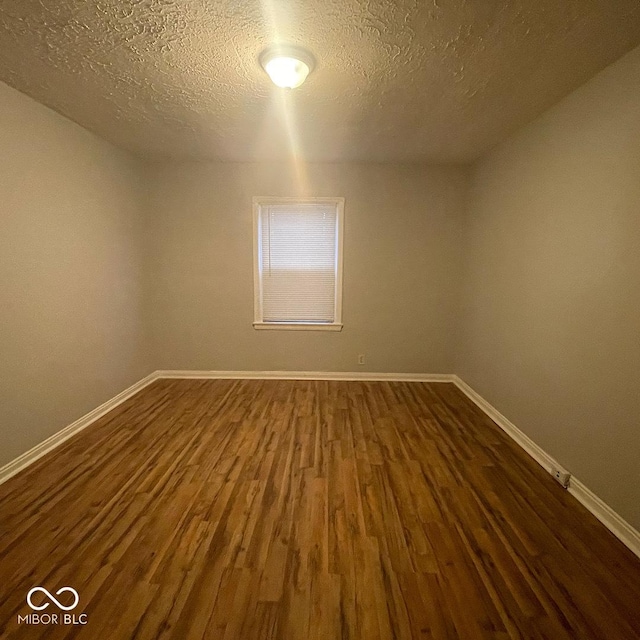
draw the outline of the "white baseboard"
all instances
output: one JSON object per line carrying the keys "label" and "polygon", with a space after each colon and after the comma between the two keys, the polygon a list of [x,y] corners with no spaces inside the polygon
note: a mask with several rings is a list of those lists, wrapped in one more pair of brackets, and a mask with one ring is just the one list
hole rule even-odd
{"label": "white baseboard", "polygon": [[349,372],[269,371],[219,371],[159,370],[152,373],[123,391],[119,394],[56,433],[15,459],[0,468],[0,485],[7,480],[119,405],[152,382],[160,378],[193,379],[228,379],[333,380],[438,382],[453,382],[454,375],[448,374],[424,374]]}
{"label": "white baseboard", "polygon": [[178,379],[266,379],[289,380],[329,380],[352,381],[395,381],[418,382],[454,382],[455,375],[451,374],[386,373],[372,372],[328,372],[306,371],[203,371],[181,370],[159,370],[155,372],[157,378]]}
{"label": "white baseboard", "polygon": [[[578,479],[572,475],[569,483],[568,491],[584,506],[606,527],[637,556],[640,557],[640,533],[608,505],[589,489]],[[466,395],[524,450],[546,470],[551,474],[553,468],[563,470],[565,469],[551,456],[527,436],[493,406],[456,375],[452,376],[454,384]]]}
{"label": "white baseboard", "polygon": [[547,471],[551,473],[553,468],[564,469],[557,461],[527,436],[494,407],[462,380],[457,376],[455,376],[453,381],[460,390],[467,396],[523,449]]}
{"label": "white baseboard", "polygon": [[631,525],[580,481],[572,476],[568,491],[592,513],[603,524],[636,555],[640,558],[640,532]]}
{"label": "white baseboard", "polygon": [[0,484],[4,482],[64,442],[77,433],[84,429],[158,378],[156,372],[147,376],[96,408],[54,434],[34,447],[0,468]]}
{"label": "white baseboard", "polygon": [[[299,371],[214,371],[158,370],[147,376],[12,461],[0,468],[0,484],[16,474],[77,433],[82,430],[157,379],[247,379],[312,380],[374,381],[439,382],[453,383],[550,474],[553,468],[564,469],[556,460],[535,443],[494,407],[455,374],[380,373],[376,372],[321,372]],[[567,490],[579,501],[636,555],[640,558],[640,533],[573,475]]]}

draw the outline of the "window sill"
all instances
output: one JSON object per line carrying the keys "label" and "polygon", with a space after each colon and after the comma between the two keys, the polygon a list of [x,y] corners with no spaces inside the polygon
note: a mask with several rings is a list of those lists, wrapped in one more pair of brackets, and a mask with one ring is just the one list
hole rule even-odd
{"label": "window sill", "polygon": [[253,325],[254,329],[259,330],[280,330],[325,331],[341,331],[343,326],[341,323],[306,323],[272,322],[254,322]]}

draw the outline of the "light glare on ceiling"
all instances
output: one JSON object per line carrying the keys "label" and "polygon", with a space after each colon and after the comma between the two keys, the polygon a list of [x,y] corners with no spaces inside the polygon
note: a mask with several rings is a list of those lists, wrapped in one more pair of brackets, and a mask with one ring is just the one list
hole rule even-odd
{"label": "light glare on ceiling", "polygon": [[309,74],[313,69],[313,59],[309,53],[301,49],[293,47],[276,47],[266,50],[260,57],[260,62],[263,67],[275,85],[279,87],[291,89],[299,87],[306,79]]}

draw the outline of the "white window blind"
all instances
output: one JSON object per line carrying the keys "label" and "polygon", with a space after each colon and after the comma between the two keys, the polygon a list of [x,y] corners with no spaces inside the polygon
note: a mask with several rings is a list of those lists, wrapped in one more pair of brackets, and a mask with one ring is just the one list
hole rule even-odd
{"label": "white window blind", "polygon": [[258,211],[258,226],[257,230],[261,318],[256,318],[262,323],[305,323],[330,324],[338,322],[336,305],[339,273],[339,230],[338,207],[336,202],[277,203],[260,204]]}

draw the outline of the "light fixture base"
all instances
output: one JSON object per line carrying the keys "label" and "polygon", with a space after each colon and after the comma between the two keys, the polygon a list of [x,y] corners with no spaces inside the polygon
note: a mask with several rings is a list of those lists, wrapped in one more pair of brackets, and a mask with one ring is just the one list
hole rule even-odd
{"label": "light fixture base", "polygon": [[259,57],[259,63],[278,87],[292,89],[300,86],[315,67],[315,60],[309,52],[302,48],[290,45],[273,45],[262,52]]}

